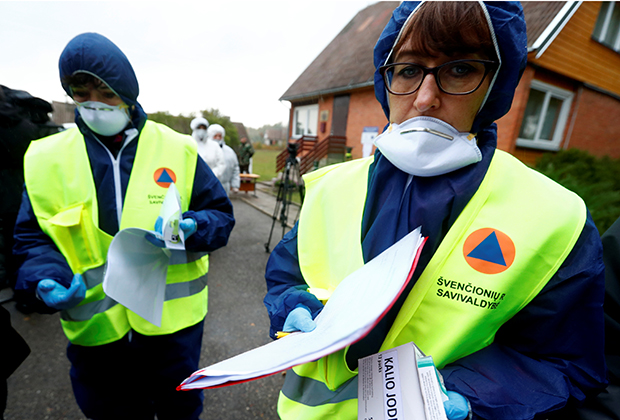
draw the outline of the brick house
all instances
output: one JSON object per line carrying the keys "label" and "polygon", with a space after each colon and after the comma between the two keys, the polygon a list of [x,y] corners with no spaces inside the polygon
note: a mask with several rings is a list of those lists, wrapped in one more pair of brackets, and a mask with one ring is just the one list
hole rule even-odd
{"label": "brick house", "polygon": [[[543,152],[572,148],[585,150],[597,156],[607,155],[613,158],[620,158],[620,53],[620,2],[546,2],[522,2],[527,25],[528,45],[528,64],[516,91],[511,110],[498,121],[498,148],[509,152],[528,164],[533,164]],[[280,98],[291,102],[289,139],[301,144],[302,156],[302,170],[311,168],[311,161],[323,160],[330,154],[344,156],[344,150],[349,150],[352,158],[363,157],[363,144],[383,130],[387,122],[380,105],[374,97],[373,79],[374,69],[372,52],[377,39],[399,2],[378,2],[361,10],[308,67]]]}
{"label": "brick house", "polygon": [[52,103],[53,112],[52,110],[52,121],[58,125],[69,124],[74,123],[75,117],[75,111],[76,105],[73,103],[66,103],[54,101]]}

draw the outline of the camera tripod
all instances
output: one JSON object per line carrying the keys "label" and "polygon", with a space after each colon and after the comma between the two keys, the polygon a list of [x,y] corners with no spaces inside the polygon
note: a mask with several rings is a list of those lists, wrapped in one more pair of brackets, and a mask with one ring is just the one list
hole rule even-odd
{"label": "camera tripod", "polygon": [[[272,225],[268,240],[265,244],[265,249],[268,254],[270,251],[270,245],[274,228],[279,215],[280,223],[282,227],[282,237],[284,236],[287,225],[289,212],[294,191],[298,190],[300,198],[300,203],[303,203],[305,190],[300,173],[299,167],[299,163],[296,157],[297,144],[290,144],[287,148],[289,155],[286,161],[285,169],[278,190],[275,207],[272,217]],[[299,209],[294,220],[295,222],[299,215]]]}

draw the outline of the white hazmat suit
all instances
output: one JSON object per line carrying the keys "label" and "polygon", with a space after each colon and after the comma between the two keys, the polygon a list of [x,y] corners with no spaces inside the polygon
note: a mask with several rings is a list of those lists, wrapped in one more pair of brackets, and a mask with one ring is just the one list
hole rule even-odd
{"label": "white hazmat suit", "polygon": [[[224,159],[226,163],[226,167],[221,178],[218,177],[224,188],[228,195],[230,193],[231,187],[236,193],[240,186],[240,173],[238,159],[236,154],[232,148],[226,144],[224,140],[225,134],[225,130],[220,124],[213,124],[207,128],[207,138],[220,145],[224,155]],[[217,133],[221,134],[221,138],[216,140],[214,137]]]}
{"label": "white hazmat suit", "polygon": [[206,130],[198,129],[199,125],[204,125],[209,128],[209,123],[205,118],[197,117],[191,121],[190,126],[192,130],[192,136],[197,143],[197,149],[198,153],[207,164],[218,179],[222,183],[222,178],[226,168],[226,164],[223,152],[218,143],[208,138]]}

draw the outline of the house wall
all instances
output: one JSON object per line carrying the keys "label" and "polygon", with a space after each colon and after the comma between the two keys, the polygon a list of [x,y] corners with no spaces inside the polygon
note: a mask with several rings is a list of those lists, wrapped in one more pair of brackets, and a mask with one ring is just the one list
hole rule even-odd
{"label": "house wall", "polygon": [[[347,140],[347,146],[352,148],[351,154],[353,159],[362,158],[362,149],[361,138],[364,127],[371,126],[377,126],[381,134],[388,121],[384,114],[380,104],[375,98],[373,86],[351,92],[350,97],[346,134]],[[319,142],[329,136],[331,132],[333,112],[334,95],[322,96],[318,101],[319,107],[318,138]],[[291,138],[295,105],[293,103],[289,116],[289,138]],[[324,110],[328,112],[328,117],[323,130],[321,128],[321,114]]]}
{"label": "house wall", "polygon": [[556,38],[544,52],[540,58],[529,57],[530,62],[582,82],[586,82],[620,95],[620,79],[618,72],[620,65],[620,54],[592,39],[592,35],[602,2],[587,1],[582,4]]}
{"label": "house wall", "polygon": [[498,149],[514,154],[516,147],[516,142],[520,129],[523,116],[528,99],[531,81],[535,73],[534,67],[528,66],[524,71],[523,75],[517,87],[511,108],[505,116],[496,121],[498,128]]}
{"label": "house wall", "polygon": [[76,105],[72,103],[65,103],[54,101],[52,103],[53,112],[52,110],[52,122],[58,125],[62,125],[64,123],[73,123],[75,120],[75,111]]}
{"label": "house wall", "polygon": [[597,156],[609,156],[613,158],[620,158],[620,100],[588,88],[582,87],[579,96],[573,129],[565,139],[564,148],[576,148],[588,151]]}
{"label": "house wall", "polygon": [[352,159],[362,158],[362,149],[361,138],[364,127],[371,126],[375,126],[379,127],[379,133],[381,133],[388,122],[384,114],[380,104],[376,99],[374,93],[374,87],[363,89],[351,93],[346,135],[347,139],[347,146],[352,148]]}
{"label": "house wall", "polygon": [[536,161],[546,151],[533,148],[517,147],[516,144],[529,94],[530,87],[532,80],[538,80],[572,92],[574,93],[570,113],[560,145],[561,149],[576,148],[587,151],[596,156],[608,156],[620,159],[620,100],[609,95],[594,90],[584,86],[578,82],[544,69],[528,65],[517,88],[510,111],[503,117],[497,121],[498,129],[498,148],[512,154],[528,165],[534,165]]}
{"label": "house wall", "polygon": [[[318,141],[321,141],[330,135],[331,131],[332,122],[333,114],[333,109],[334,97],[335,96],[331,95],[326,97],[321,97],[319,101],[319,114],[317,131],[318,135]],[[325,124],[322,125],[323,121],[321,121],[321,115],[323,111],[327,111],[328,113],[327,121],[324,121]]]}
{"label": "house wall", "polygon": [[292,138],[293,129],[294,115],[295,104],[291,104],[291,107],[289,112],[288,129],[288,140],[290,141]]}
{"label": "house wall", "polygon": [[[500,149],[505,150],[512,154],[526,164],[533,166],[538,158],[548,151],[532,148],[515,146],[520,131],[523,117],[529,96],[529,93],[532,80],[543,82],[574,93],[568,120],[559,146],[563,149],[575,111],[578,107],[576,97],[578,82],[558,74],[549,71],[543,68],[538,68],[528,64],[516,91],[515,97],[512,107],[509,113],[512,119],[510,129],[505,138]],[[499,122],[498,123],[498,133],[500,133]]]}

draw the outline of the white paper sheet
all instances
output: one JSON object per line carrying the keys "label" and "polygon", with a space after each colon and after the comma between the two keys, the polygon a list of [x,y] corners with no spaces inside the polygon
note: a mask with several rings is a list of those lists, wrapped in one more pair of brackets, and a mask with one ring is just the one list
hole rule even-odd
{"label": "white paper sheet", "polygon": [[376,324],[392,305],[406,285],[412,273],[424,241],[418,228],[368,263],[344,279],[338,286],[315,321],[317,325],[316,329],[308,333],[296,332],[270,343],[195,372],[177,388],[184,390],[229,385],[279,372],[300,364],[312,361],[341,349],[363,338]]}
{"label": "white paper sheet", "polygon": [[181,206],[180,195],[174,183],[171,183],[162,205],[160,215],[163,221],[162,227],[163,233],[162,235],[168,249],[185,249],[184,242],[185,240],[183,231],[179,227],[179,222],[181,218]]}
{"label": "white paper sheet", "polygon": [[[165,295],[167,270],[171,252],[185,249],[183,232],[178,228],[181,215],[180,198],[175,185],[171,183],[161,208],[163,236],[156,232],[139,228],[127,228],[118,232],[113,239],[109,248],[103,282],[103,288],[106,295],[158,327],[161,326],[161,320]],[[164,241],[165,247],[156,246],[146,239],[148,235]]]}

